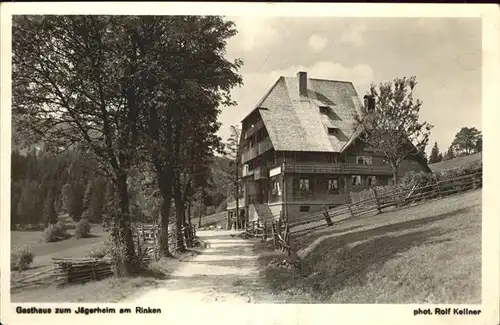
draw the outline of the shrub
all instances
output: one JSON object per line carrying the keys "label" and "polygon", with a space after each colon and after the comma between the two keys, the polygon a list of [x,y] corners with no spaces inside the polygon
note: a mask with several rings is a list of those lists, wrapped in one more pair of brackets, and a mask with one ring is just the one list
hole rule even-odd
{"label": "shrub", "polygon": [[416,185],[420,187],[424,187],[429,185],[436,184],[438,178],[436,174],[432,174],[423,172],[419,172],[417,173],[413,171],[411,171],[406,173],[404,177],[402,178],[401,183],[403,187],[411,188]]}
{"label": "shrub", "polygon": [[27,269],[32,263],[34,259],[34,255],[29,247],[24,247],[22,248],[16,248],[11,251],[11,270],[19,270],[19,271]]}
{"label": "shrub", "polygon": [[60,237],[58,236],[59,234],[59,230],[57,226],[55,225],[50,225],[44,230],[43,234],[43,238],[45,242],[54,242],[58,241]]}
{"label": "shrub", "polygon": [[106,255],[110,255],[111,247],[111,243],[108,241],[106,241],[103,245],[92,248],[87,254],[88,257],[95,258],[102,258],[106,256]]}
{"label": "shrub", "polygon": [[81,219],[77,224],[75,230],[76,239],[77,238],[84,238],[89,236],[91,230],[91,226],[88,220],[86,219]]}
{"label": "shrub", "polygon": [[57,232],[59,237],[65,237],[66,235],[67,228],[66,224],[62,221],[58,221],[55,225],[56,229],[57,227]]}

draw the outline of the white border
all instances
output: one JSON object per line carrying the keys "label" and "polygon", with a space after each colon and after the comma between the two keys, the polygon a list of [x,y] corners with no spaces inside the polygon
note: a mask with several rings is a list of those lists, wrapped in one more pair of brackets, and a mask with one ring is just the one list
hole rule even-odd
{"label": "white border", "polygon": [[[212,321],[216,324],[258,323],[279,324],[357,323],[380,324],[481,324],[490,325],[499,323],[499,211],[498,188],[500,181],[498,170],[498,142],[500,130],[497,126],[500,108],[498,92],[500,83],[499,46],[499,10],[497,5],[427,4],[358,4],[276,3],[272,4],[256,3],[202,3],[106,2],[54,3],[32,2],[28,3],[1,3],[1,133],[0,198],[1,264],[1,299],[0,320],[5,324],[63,324],[114,323],[133,324],[142,322],[196,324]],[[483,220],[482,240],[483,256],[482,278],[483,286],[482,306],[468,306],[482,309],[482,315],[465,317],[449,316],[413,316],[413,309],[421,307],[432,308],[436,305],[244,305],[210,304],[163,306],[150,306],[162,308],[163,313],[159,315],[96,315],[88,316],[66,315],[16,315],[14,309],[16,305],[10,303],[9,285],[10,273],[9,259],[10,243],[10,145],[11,47],[11,16],[16,14],[158,14],[218,14],[228,16],[241,16],[245,15],[264,16],[397,17],[482,17],[483,27],[483,66],[482,83],[484,151]],[[78,306],[95,307],[97,304],[58,304],[58,307],[74,308]],[[108,306],[118,308],[126,305],[108,304]],[[39,307],[50,306],[54,304],[36,304]],[[28,307],[35,304],[21,304]]]}

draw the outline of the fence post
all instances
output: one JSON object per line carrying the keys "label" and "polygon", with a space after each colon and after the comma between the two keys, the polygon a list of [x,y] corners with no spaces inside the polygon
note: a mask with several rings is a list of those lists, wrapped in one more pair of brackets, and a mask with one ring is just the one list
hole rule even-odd
{"label": "fence post", "polygon": [[276,223],[272,222],[271,227],[272,236],[273,248],[276,249],[276,237],[275,228],[275,224]]}
{"label": "fence post", "polygon": [[328,226],[332,226],[333,224],[333,223],[329,215],[329,212],[326,206],[324,204],[323,207],[324,210],[323,214]]}
{"label": "fence post", "polygon": [[377,192],[375,188],[372,188],[374,194],[377,207],[378,213],[379,213],[383,212],[381,210],[381,206],[378,196]]}
{"label": "fence post", "polygon": [[289,224],[287,223],[285,227],[285,236],[284,241],[285,239],[285,243],[287,246],[287,255],[290,256],[291,254],[290,237],[290,233]]}
{"label": "fence post", "polygon": [[437,192],[438,197],[442,198],[443,197],[441,193],[441,189],[440,185],[441,181],[437,181],[436,184],[437,190],[438,194]]}
{"label": "fence post", "polygon": [[472,189],[477,189],[477,176],[476,178],[477,174],[475,172],[472,176]]}
{"label": "fence post", "polygon": [[354,218],[354,214],[349,203],[348,202],[347,206],[351,215],[352,218]]}

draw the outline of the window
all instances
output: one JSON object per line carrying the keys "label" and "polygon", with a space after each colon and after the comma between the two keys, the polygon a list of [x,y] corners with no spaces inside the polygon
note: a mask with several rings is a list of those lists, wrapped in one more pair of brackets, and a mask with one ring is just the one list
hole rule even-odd
{"label": "window", "polygon": [[359,175],[352,175],[352,185],[355,186],[360,186],[362,185],[361,176]]}
{"label": "window", "polygon": [[323,114],[328,114],[329,112],[329,107],[327,106],[320,106],[319,109],[320,109],[320,113]]}
{"label": "window", "polygon": [[377,184],[377,177],[375,176],[368,176],[367,178],[368,186],[376,186]]}
{"label": "window", "polygon": [[275,195],[281,195],[280,182],[275,180],[273,180],[272,194]]}
{"label": "window", "polygon": [[328,158],[329,162],[334,163],[338,163],[338,156],[336,155],[329,155]]}
{"label": "window", "polygon": [[373,165],[372,164],[372,157],[370,156],[357,156],[356,160],[357,164]]}
{"label": "window", "polygon": [[310,206],[300,206],[300,212],[309,212],[310,210]]}
{"label": "window", "polygon": [[303,191],[308,191],[310,190],[310,186],[309,179],[300,179],[300,190]]}
{"label": "window", "polygon": [[338,193],[339,189],[338,179],[329,179],[328,182],[328,192],[331,193]]}
{"label": "window", "polygon": [[328,133],[329,135],[333,135],[337,134],[338,129],[336,128],[328,128]]}
{"label": "window", "polygon": [[339,188],[344,188],[345,190],[346,186],[346,179],[342,178],[341,177],[339,184]]}

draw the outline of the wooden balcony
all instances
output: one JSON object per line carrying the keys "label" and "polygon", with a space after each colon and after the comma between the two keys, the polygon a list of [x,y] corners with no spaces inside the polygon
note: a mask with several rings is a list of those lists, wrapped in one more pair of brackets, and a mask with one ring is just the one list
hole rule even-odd
{"label": "wooden balcony", "polygon": [[344,174],[379,175],[392,175],[392,169],[387,165],[367,165],[363,164],[341,163],[286,163],[284,172],[287,173],[322,174]]}
{"label": "wooden balcony", "polygon": [[242,168],[241,177],[245,177],[252,176],[254,172],[254,170],[250,170],[248,164],[244,164]]}
{"label": "wooden balcony", "polygon": [[265,179],[269,178],[268,177],[268,171],[266,167],[259,167],[253,170],[254,179],[256,180]]}
{"label": "wooden balcony", "polygon": [[272,143],[269,137],[267,137],[261,141],[257,143],[252,147],[244,151],[243,152],[241,156],[242,161],[240,162],[245,163],[254,158],[273,148]]}
{"label": "wooden balcony", "polygon": [[254,180],[267,179],[268,177],[268,171],[266,167],[259,167],[252,170],[250,170],[247,168],[243,168],[242,171],[241,177],[243,178],[253,176],[254,178]]}
{"label": "wooden balcony", "polygon": [[264,124],[262,120],[259,121],[251,127],[245,131],[244,132],[244,139],[246,139],[250,137],[252,135],[256,133],[256,132],[264,127]]}

